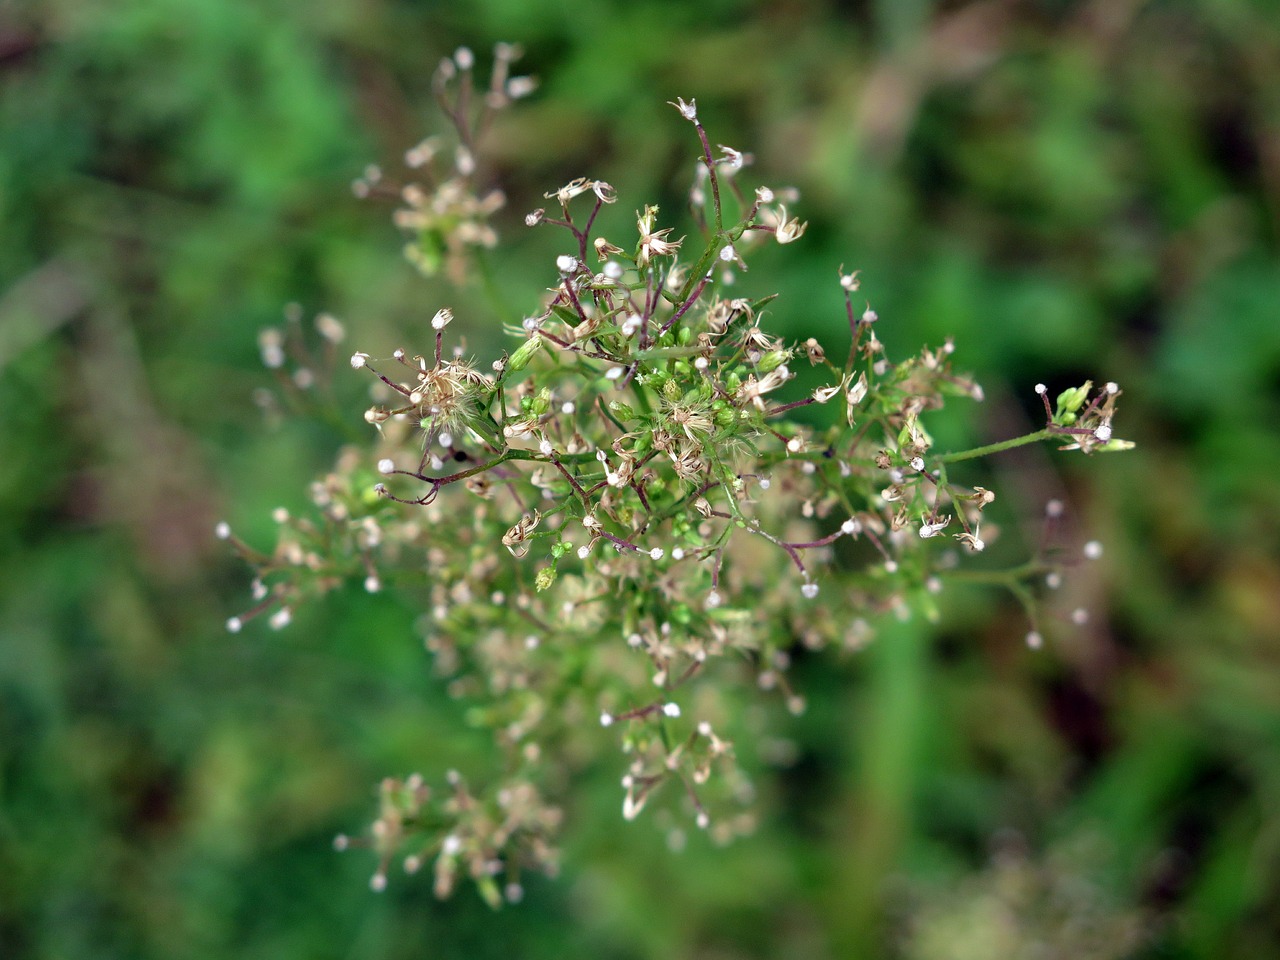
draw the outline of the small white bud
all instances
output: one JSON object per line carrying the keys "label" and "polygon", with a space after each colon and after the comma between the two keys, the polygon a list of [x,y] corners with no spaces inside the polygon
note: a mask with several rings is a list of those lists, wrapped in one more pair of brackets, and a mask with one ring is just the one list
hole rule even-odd
{"label": "small white bud", "polygon": [[807,599],[815,599],[819,592],[819,586],[815,583],[809,582],[802,585],[801,590],[802,595]]}
{"label": "small white bud", "polygon": [[386,888],[387,884],[387,878],[385,874],[381,872],[377,872],[370,878],[370,890],[377,893],[383,892]]}
{"label": "small white bud", "polygon": [[878,315],[869,305],[864,311],[861,317],[861,321],[864,323],[869,324],[875,323],[878,319]]}
{"label": "small white bud", "polygon": [[446,448],[450,448],[453,444],[454,439],[449,431],[442,431],[438,436],[438,441],[441,447]]}
{"label": "small white bud", "polygon": [[1083,553],[1086,558],[1092,560],[1099,559],[1103,554],[1103,546],[1100,541],[1092,540],[1085,543],[1083,547]]}
{"label": "small white bud", "polygon": [[543,438],[539,444],[539,450],[542,455],[546,456],[550,456],[553,451],[552,445],[549,440]]}
{"label": "small white bud", "polygon": [[1033,650],[1037,650],[1041,648],[1043,644],[1043,637],[1038,631],[1032,630],[1027,633],[1025,639],[1027,647]]}
{"label": "small white bud", "polygon": [[585,545],[578,548],[577,555],[580,560],[585,560],[590,554],[590,545]]}
{"label": "small white bud", "polygon": [[670,718],[677,718],[681,716],[681,708],[676,702],[669,702],[663,705],[662,710],[663,714]]}
{"label": "small white bud", "polygon": [[1075,625],[1082,626],[1088,622],[1089,616],[1087,609],[1081,607],[1074,610],[1071,615],[1071,620]]}
{"label": "small white bud", "polygon": [[371,594],[378,593],[381,589],[382,585],[380,579],[375,575],[368,575],[364,581],[364,587],[365,591]]}
{"label": "small white bud", "polygon": [[1118,384],[1114,382],[1106,382],[1104,389],[1108,395],[1116,395],[1119,391]]}
{"label": "small white bud", "polygon": [[722,261],[729,262],[733,261],[737,255],[733,245],[730,244],[723,247],[719,253],[719,257]]}
{"label": "small white bud", "polygon": [[243,620],[239,617],[231,617],[226,622],[226,628],[229,633],[239,633],[243,626]]}
{"label": "small white bud", "polygon": [[624,372],[624,367],[611,367],[605,374],[605,379],[612,381],[619,379]]}
{"label": "small white bud", "polygon": [[1039,395],[1043,395],[1047,393],[1047,386],[1043,383],[1037,383],[1034,388],[1034,391]]}
{"label": "small white bud", "polygon": [[612,714],[606,712],[602,712],[599,719],[600,725],[603,727],[608,727],[612,725],[615,719]]}
{"label": "small white bud", "polygon": [[698,811],[695,822],[699,829],[706,829],[709,827],[710,821],[709,815],[704,811]]}
{"label": "small white bud", "polygon": [[342,852],[348,849],[350,844],[350,838],[344,834],[339,834],[334,837],[333,844],[334,851]]}
{"label": "small white bud", "polygon": [[394,461],[389,458],[385,458],[378,461],[377,468],[380,473],[384,475],[391,475],[395,470],[395,466]]}
{"label": "small white bud", "polygon": [[571,401],[567,401],[562,404],[561,409],[562,414],[571,415],[576,411],[576,405]]}
{"label": "small white bud", "polygon": [[231,536],[231,529],[228,523],[224,521],[221,521],[215,527],[215,537],[220,540],[228,540]]}
{"label": "small white bud", "polygon": [[291,622],[292,616],[290,608],[286,607],[282,607],[269,618],[269,624],[273,630],[281,630]]}
{"label": "small white bud", "polygon": [[369,358],[369,354],[358,352],[353,354],[350,359],[350,363],[353,369],[359,369],[365,366]]}
{"label": "small white bud", "polygon": [[847,535],[854,535],[861,531],[860,521],[855,518],[849,518],[842,523],[841,528],[842,532]]}
{"label": "small white bud", "polygon": [[1094,431],[1094,436],[1099,442],[1106,443],[1112,438],[1112,428],[1110,423],[1103,421]]}
{"label": "small white bud", "polygon": [[925,464],[922,457],[916,456],[910,460],[910,466],[918,472],[923,472],[925,468]]}
{"label": "small white bud", "polygon": [[442,853],[447,857],[451,857],[455,856],[460,852],[462,845],[461,841],[455,834],[449,834],[444,839],[442,843]]}
{"label": "small white bud", "polygon": [[680,547],[674,547],[671,552],[672,559],[678,561],[683,559],[685,555],[685,551]]}
{"label": "small white bud", "polygon": [[661,560],[665,554],[663,548],[655,547],[649,551],[650,558],[655,561]]}
{"label": "small white bud", "polygon": [[520,99],[528,96],[533,93],[537,86],[537,82],[533,77],[527,76],[517,76],[511,78],[507,84],[507,95],[513,99]]}
{"label": "small white bud", "polygon": [[624,269],[622,265],[616,261],[610,260],[604,264],[602,271],[604,276],[608,279],[616,281],[623,276]]}

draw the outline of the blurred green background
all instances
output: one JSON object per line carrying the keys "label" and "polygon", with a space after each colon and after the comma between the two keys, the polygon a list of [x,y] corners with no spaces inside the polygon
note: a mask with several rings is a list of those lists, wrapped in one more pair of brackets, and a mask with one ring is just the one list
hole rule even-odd
{"label": "blurred green background", "polygon": [[[574,2],[351,0],[53,0],[0,5],[0,958],[816,957],[1257,958],[1280,955],[1280,264],[1280,4],[1272,0],[1119,0]],[[722,852],[698,837],[674,855],[652,823],[621,824],[616,768],[586,771],[569,803],[563,876],[529,883],[525,904],[491,914],[468,889],[440,904],[424,879],[393,875],[386,894],[369,893],[370,856],[331,851],[331,836],[368,822],[379,776],[466,765],[474,741],[433,677],[406,605],[352,590],[300,614],[288,630],[225,634],[223,620],[247,605],[247,573],[211,536],[222,517],[256,544],[271,542],[271,508],[305,509],[305,484],[329,463],[342,435],[313,421],[264,418],[254,393],[272,385],[255,340],[289,302],[342,317],[355,347],[381,355],[413,338],[439,305],[453,304],[477,353],[497,344],[497,322],[476,292],[422,279],[402,260],[387,206],[354,200],[349,183],[370,161],[396,173],[403,150],[442,126],[428,95],[433,65],[463,42],[485,53],[495,40],[520,41],[540,92],[503,117],[492,140],[493,178],[508,190],[499,275],[514,311],[531,309],[555,251],[521,216],[570,176],[602,177],[619,187],[618,224],[646,200],[679,210],[695,144],[668,99],[695,96],[714,140],[756,153],[751,182],[800,187],[804,241],[760,256],[745,280],[754,294],[781,291],[773,320],[794,335],[841,335],[836,267],[858,268],[895,356],[954,334],[958,361],[987,387],[988,401],[945,428],[979,442],[1018,432],[1035,418],[1030,385],[1116,379],[1126,391],[1116,432],[1140,443],[1134,454],[1083,461],[1042,449],[993,464],[1013,532],[1052,495],[1067,499],[1075,540],[1101,539],[1106,555],[1071,575],[1059,608],[1088,607],[1089,624],[1051,629],[1045,651],[1027,652],[1017,605],[987,592],[949,596],[941,627],[893,626],[856,658],[805,660],[796,669],[813,707],[782,731],[799,759],[763,789],[761,833]],[[358,425],[362,383],[339,375],[335,402]]]}

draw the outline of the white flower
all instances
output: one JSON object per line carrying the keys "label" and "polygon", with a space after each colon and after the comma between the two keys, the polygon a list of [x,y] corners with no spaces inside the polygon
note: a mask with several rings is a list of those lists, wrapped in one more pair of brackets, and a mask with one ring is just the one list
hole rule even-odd
{"label": "white flower", "polygon": [[801,237],[807,228],[807,222],[802,223],[796,218],[788,218],[785,206],[780,205],[779,221],[775,230],[775,236],[778,244],[788,244]]}
{"label": "white flower", "polygon": [[664,548],[656,547],[649,551],[649,555],[653,561],[657,561],[662,559],[664,555]]}
{"label": "white flower", "polygon": [[696,100],[691,98],[687,103],[680,97],[675,101],[668,101],[669,104],[677,108],[677,109],[685,119],[693,122],[697,122]]}
{"label": "white flower", "polygon": [[575,258],[567,255],[559,255],[556,260],[557,269],[562,273],[568,274],[574,272],[577,266],[577,262]]}
{"label": "white flower", "polygon": [[441,308],[434,316],[431,322],[432,329],[439,331],[442,330],[452,321],[453,317],[452,311],[448,308]]}
{"label": "white flower", "polygon": [[353,369],[359,369],[365,366],[369,358],[369,354],[358,352],[352,355],[350,362]]}
{"label": "white flower", "polygon": [[939,521],[922,523],[919,534],[922,539],[926,539],[934,537],[949,524],[951,518],[948,516]]}

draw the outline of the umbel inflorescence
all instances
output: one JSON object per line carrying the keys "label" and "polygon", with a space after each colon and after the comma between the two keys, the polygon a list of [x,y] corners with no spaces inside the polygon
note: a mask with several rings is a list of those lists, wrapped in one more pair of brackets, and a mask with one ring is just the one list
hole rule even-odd
{"label": "umbel inflorescence", "polygon": [[[878,617],[932,612],[931,595],[991,538],[982,518],[996,493],[952,479],[953,464],[1046,439],[1085,453],[1128,446],[1111,435],[1119,389],[1086,384],[1045,402],[1045,426],[1032,434],[968,451],[936,450],[924,420],[950,397],[981,401],[978,384],[952,369],[952,343],[895,362],[876,335],[877,312],[857,302],[859,274],[836,272],[848,332],[837,360],[815,339],[787,343],[766,329],[768,296],[737,295],[736,281],[760,245],[798,241],[806,230],[772,189],[740,185],[746,155],[727,146],[714,153],[693,101],[672,104],[695,129],[701,154],[689,200],[697,235],[680,235],[655,205],[640,206],[631,235],[606,237],[593,230],[599,211],[619,198],[608,183],[581,177],[553,191],[525,222],[566,238],[541,309],[510,328],[519,346],[483,365],[452,344],[450,308],[433,315],[420,352],[354,353],[351,366],[373,377],[369,444],[343,449],[334,470],[311,486],[315,517],[279,515],[280,539],[272,554],[259,553],[218,528],[256,568],[255,607],[227,624],[234,631],[259,612],[282,627],[298,604],[356,578],[372,593],[394,586],[422,597],[425,642],[450,695],[470,704],[469,721],[492,732],[495,751],[469,779],[452,770],[434,787],[420,776],[385,780],[369,841],[379,857],[373,885],[381,889],[394,858],[411,874],[429,863],[441,897],[469,876],[491,902],[519,898],[522,869],[555,870],[555,800],[571,770],[618,749],[621,812],[629,820],[655,805],[674,845],[690,825],[723,842],[752,828],[753,787],[744,770],[769,714],[748,706],[763,695],[798,713],[805,700],[786,677],[796,647],[857,649],[872,637]],[[446,178],[404,190],[398,223],[412,234],[410,259],[428,271],[448,258],[455,273],[496,238],[486,218],[501,206],[501,194],[476,192],[476,137],[492,111],[532,84],[506,75],[515,50],[502,46],[493,82],[473,114],[472,55],[462,50],[437,73],[437,94],[461,137]],[[1032,645],[1041,643],[1034,587],[1057,578],[1061,559],[1047,550],[999,578],[1026,604]],[[411,165],[426,167],[442,148],[433,140],[410,152]],[[800,393],[792,382],[801,366],[816,369],[819,385]],[[335,342],[343,332],[326,316],[320,333]]]}

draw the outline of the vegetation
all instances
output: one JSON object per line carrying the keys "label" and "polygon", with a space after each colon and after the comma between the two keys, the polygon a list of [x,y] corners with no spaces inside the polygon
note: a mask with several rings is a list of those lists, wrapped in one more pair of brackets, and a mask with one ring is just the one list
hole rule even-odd
{"label": "vegetation", "polygon": [[[50,3],[2,15],[0,305],[0,953],[6,956],[246,956],[593,955],[1012,956],[1255,957],[1277,948],[1275,625],[1278,297],[1273,134],[1280,17],[1270,4],[1000,5],[871,4],[846,13],[808,3],[783,15],[762,4],[578,6],[556,14],[492,0],[446,15],[385,5],[212,2]],[[558,878],[519,877],[522,904],[495,912],[465,890],[443,903],[397,859],[381,895],[367,892],[377,854],[332,852],[334,834],[361,834],[386,774],[393,809],[422,772],[459,771],[458,784],[493,785],[495,716],[436,676],[412,591],[357,532],[332,580],[270,570],[263,584],[281,632],[223,623],[243,611],[244,569],[212,535],[220,519],[248,547],[292,538],[317,516],[305,478],[337,472],[384,535],[459,494],[469,475],[422,507],[366,496],[376,481],[401,500],[423,499],[449,451],[478,461],[485,449],[521,452],[523,491],[548,467],[548,506],[502,518],[501,578],[557,571],[546,598],[587,580],[693,567],[678,583],[690,616],[709,622],[745,606],[769,629],[755,668],[659,692],[620,621],[665,622],[634,598],[608,610],[620,671],[590,680],[539,783],[560,803]],[[540,88],[477,139],[472,243],[459,247],[406,207],[421,277],[405,265],[382,195],[430,125],[433,65],[454,49],[515,37]],[[618,744],[666,726],[709,745],[724,715],[753,788],[750,835],[719,847],[716,824],[748,824],[707,801],[708,830],[669,782],[633,823],[622,820]],[[370,372],[346,367],[347,350],[411,392],[416,375],[392,354],[401,343],[433,364],[475,359],[481,397],[467,396],[462,432],[413,424],[363,424]],[[822,506],[841,485],[800,465],[835,444],[858,475],[881,470],[845,437],[852,373],[867,373],[863,412],[908,489],[899,582],[869,539],[879,483],[853,484],[859,500]],[[644,267],[697,262],[700,209],[714,260],[734,225],[770,227],[730,291],[689,272],[666,299],[672,344],[625,335],[628,306],[665,289]],[[742,501],[708,458],[682,479],[680,449],[724,429],[777,473],[757,508],[766,537],[733,533],[720,605],[715,562],[674,561],[675,548],[713,558]],[[1112,394],[1071,395],[1087,379],[1124,384],[1123,435],[1141,442],[1126,456],[1085,458],[1030,444],[959,462],[953,455],[1099,412]],[[680,228],[697,141],[673,103],[692,94],[710,137],[755,148],[740,202],[707,197]],[[632,456],[674,506],[705,476],[709,529],[675,530],[673,513],[638,541],[619,510],[645,510],[633,486],[608,485]],[[929,448],[911,451],[899,371],[941,392],[953,357],[987,389],[920,417]],[[561,226],[524,226],[547,189],[585,176],[600,189],[565,198],[576,225],[601,201],[593,233],[620,247],[602,262]],[[545,287],[615,299],[593,317],[546,313],[528,367],[498,322],[543,317]],[[840,581],[939,615],[879,618],[850,642]],[[982,487],[1000,494],[982,514],[983,553],[938,571],[942,543],[976,519],[964,497]],[[1052,588],[1044,569],[1004,575],[1039,552],[1048,500],[1066,559],[1093,553]],[[689,393],[700,355],[727,396],[785,366],[796,379],[738,403]],[[665,405],[689,413],[666,463],[636,447]],[[599,417],[543,405],[539,391],[568,385],[606,403]],[[1044,589],[1031,650],[1026,599],[960,575]],[[748,301],[708,352],[683,354],[715,331],[715,299]],[[560,350],[570,328],[596,319],[600,358]],[[540,420],[527,437],[488,434],[524,401]],[[791,698],[747,689],[783,653]],[[639,233],[685,247],[670,254],[633,247],[650,201],[661,209]],[[487,256],[490,282],[469,282],[449,264]],[[957,486],[939,503],[913,456]],[[778,411],[835,385],[844,395]],[[955,355],[913,351],[954,336]],[[893,363],[858,354],[872,335]],[[716,399],[749,417],[721,425]]]}

